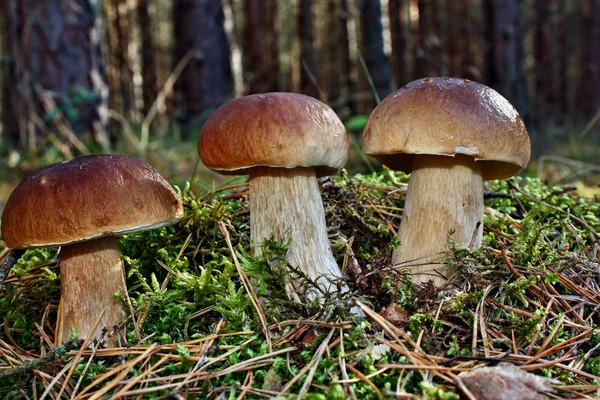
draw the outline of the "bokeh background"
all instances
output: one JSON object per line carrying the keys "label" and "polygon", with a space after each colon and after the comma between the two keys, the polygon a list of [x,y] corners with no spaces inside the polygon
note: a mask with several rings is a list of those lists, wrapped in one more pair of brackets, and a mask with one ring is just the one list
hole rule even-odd
{"label": "bokeh background", "polygon": [[360,154],[360,132],[377,101],[410,81],[427,76],[447,75],[472,79],[491,86],[509,99],[525,119],[532,139],[534,157],[527,172],[558,183],[574,182],[591,187],[598,185],[600,97],[600,0],[2,0],[0,24],[1,45],[0,84],[1,125],[0,138],[0,199],[4,199],[24,175],[41,166],[88,153],[113,152],[136,155],[148,161],[178,185],[197,175],[206,186],[225,183],[197,163],[196,142],[200,127],[215,108],[233,98],[255,92],[288,91],[308,94],[328,103],[345,122],[355,145],[349,171],[362,173],[378,166]]}

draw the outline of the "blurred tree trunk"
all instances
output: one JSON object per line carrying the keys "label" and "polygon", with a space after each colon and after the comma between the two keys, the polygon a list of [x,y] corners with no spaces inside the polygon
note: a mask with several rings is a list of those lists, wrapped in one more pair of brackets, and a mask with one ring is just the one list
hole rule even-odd
{"label": "blurred tree trunk", "polygon": [[524,21],[522,17],[520,6],[521,2],[517,0],[517,10],[515,25],[516,29],[515,34],[515,49],[516,71],[516,76],[517,82],[513,83],[513,91],[515,98],[515,107],[519,112],[522,118],[526,120],[530,119],[530,111],[528,93],[528,78],[526,62],[525,43],[526,29]]}
{"label": "blurred tree trunk", "polygon": [[266,25],[267,30],[266,34],[267,46],[267,62],[266,85],[266,92],[274,92],[279,90],[279,48],[277,19],[278,13],[277,0],[264,0],[265,7]]}
{"label": "blurred tree trunk", "polygon": [[340,27],[337,23],[337,15],[339,12],[339,7],[336,0],[327,0],[326,7],[325,25],[329,34],[323,36],[324,45],[319,56],[323,59],[323,66],[325,70],[326,100],[329,104],[336,98],[338,98],[341,88],[339,76],[339,52],[341,45],[338,40]]}
{"label": "blurred tree trunk", "polygon": [[568,68],[569,50],[567,46],[567,15],[566,4],[567,0],[557,0],[557,11],[558,19],[556,20],[557,36],[556,48],[557,64],[556,95],[558,103],[559,115],[563,123],[567,121],[567,116],[569,109],[569,96],[567,83],[569,79],[568,74]]}
{"label": "blurred tree trunk", "polygon": [[484,26],[486,30],[486,45],[485,62],[486,84],[496,89],[512,103],[523,117],[526,113],[527,96],[526,87],[526,80],[523,74],[525,60],[519,56],[519,48],[523,46],[523,37],[519,19],[520,13],[518,0],[507,0],[500,2],[493,0],[485,0],[483,4],[484,16]]}
{"label": "blurred tree trunk", "polygon": [[344,99],[342,103],[347,107],[347,114],[355,113],[356,109],[356,104],[355,99],[353,96],[355,92],[355,82],[353,82],[352,73],[352,63],[350,51],[350,43],[348,26],[348,22],[351,17],[349,11],[348,0],[340,0],[339,6],[340,6],[337,22],[340,27],[340,40],[339,38],[340,51],[339,55],[340,67],[339,73],[340,79],[340,85],[342,89],[341,99]]}
{"label": "blurred tree trunk", "polygon": [[447,23],[447,18],[443,18],[443,16],[447,17],[442,0],[430,0],[430,17],[432,22],[430,36],[428,41],[429,47],[429,52],[431,55],[431,62],[437,76],[447,76],[448,74],[447,66],[444,59],[444,24]]}
{"label": "blurred tree trunk", "polygon": [[391,61],[396,87],[404,86],[410,79],[410,66],[407,51],[408,47],[407,34],[407,28],[406,26],[408,19],[406,15],[407,6],[404,0],[388,0],[391,41],[392,52],[391,57]]}
{"label": "blurred tree trunk", "polygon": [[600,0],[582,0],[582,19],[581,56],[581,86],[580,107],[586,117],[592,117],[596,112],[600,111],[600,10]]}
{"label": "blurred tree trunk", "polygon": [[460,44],[460,56],[461,60],[460,77],[477,81],[481,81],[482,78],[475,65],[474,56],[472,48],[473,36],[473,28],[471,20],[470,0],[460,0],[461,4],[460,27],[461,27]]}
{"label": "blurred tree trunk", "polygon": [[536,95],[536,111],[534,115],[534,121],[538,123],[546,122],[548,118],[554,117],[550,114],[551,92],[551,81],[550,36],[550,12],[549,5],[547,0],[535,0],[535,26],[533,40],[533,49],[535,64],[534,78]]}
{"label": "blurred tree trunk", "polygon": [[301,93],[317,98],[319,98],[319,89],[316,84],[317,66],[316,53],[314,47],[313,11],[312,10],[313,0],[299,0],[298,31],[298,36],[301,50],[300,53],[300,81]]}
{"label": "blurred tree trunk", "polygon": [[109,145],[108,126],[107,89],[102,68],[100,35],[95,13],[99,9],[97,1],[91,0],[4,0],[6,51],[11,62],[8,67],[7,91],[11,105],[11,115],[4,115],[6,126],[15,128],[9,134],[14,140],[14,145],[21,150],[33,151],[46,140],[49,130],[58,130],[63,140],[79,146],[71,134],[85,137],[87,133],[93,134],[90,138],[107,150]]}
{"label": "blurred tree trunk", "polygon": [[246,86],[246,93],[262,93],[278,90],[278,54],[276,26],[277,4],[276,0],[245,0],[245,22],[243,39],[243,61]]}
{"label": "blurred tree trunk", "polygon": [[[19,128],[13,107],[11,100],[9,79],[10,79],[10,72],[12,68],[10,62],[4,62],[2,66],[2,91],[0,103],[1,108],[2,130],[3,131],[2,138],[7,149],[14,149],[19,141]],[[0,8],[0,36],[2,52],[1,54],[4,59],[8,59],[8,49],[10,48],[9,21],[8,23],[10,5],[4,0],[4,6]]]}
{"label": "blurred tree trunk", "polygon": [[350,96],[351,92],[350,71],[351,70],[347,21],[348,16],[347,5],[347,0],[327,0],[326,17],[326,27],[327,33],[324,38],[325,46],[323,53],[324,61],[324,67],[326,70],[327,100],[333,109],[340,114],[346,109],[346,114],[349,114],[348,106],[352,106]]}
{"label": "blurred tree trunk", "polygon": [[116,35],[116,45],[113,49],[117,60],[117,68],[119,79],[119,92],[121,96],[122,106],[122,113],[130,119],[134,112],[133,75],[128,54],[130,42],[130,31],[127,2],[123,2],[120,0],[112,0],[112,4],[114,23],[114,27]]}
{"label": "blurred tree trunk", "polygon": [[425,39],[429,33],[429,28],[426,16],[426,7],[425,0],[416,0],[417,4],[418,18],[418,24],[415,25],[418,27],[418,35],[415,35],[414,51],[415,65],[415,78],[420,78],[428,76],[428,65],[425,59],[425,47],[426,49]]}
{"label": "blurred tree trunk", "polygon": [[103,21],[106,21],[105,26],[106,58],[106,78],[107,84],[110,89],[108,99],[108,106],[110,110],[119,111],[121,110],[119,103],[119,76],[116,65],[117,65],[116,57],[112,49],[117,46],[113,27],[110,21],[114,19],[115,11],[113,10],[111,2],[103,2],[101,9],[101,17]]}
{"label": "blurred tree trunk", "polygon": [[445,7],[447,15],[447,20],[445,32],[445,44],[447,56],[447,68],[449,76],[461,77],[461,72],[459,47],[460,27],[460,8],[458,2],[455,0],[446,0],[446,4]]}
{"label": "blurred tree trunk", "polygon": [[231,71],[229,59],[229,46],[224,27],[224,16],[221,2],[213,0],[175,0],[173,10],[175,49],[175,56],[174,61],[176,65],[190,52],[196,52],[195,57],[191,58],[178,80],[176,87],[176,95],[180,121],[184,131],[189,132],[206,119],[209,112],[223,103],[231,88]]}
{"label": "blurred tree trunk", "polygon": [[[389,94],[393,89],[392,76],[389,63],[384,50],[382,15],[380,0],[361,0],[359,3],[360,21],[361,43],[360,50],[363,57],[369,74],[373,82],[378,95],[381,100]],[[375,101],[368,102],[370,110],[374,107]]]}
{"label": "blurred tree trunk", "polygon": [[442,23],[439,0],[418,0],[417,5],[419,16],[418,22],[419,30],[418,41],[415,47],[415,52],[417,73],[420,77],[446,75],[447,69],[443,59]]}
{"label": "blurred tree trunk", "polygon": [[137,9],[138,22],[141,30],[141,44],[140,42],[142,65],[142,74],[143,82],[142,86],[143,96],[143,111],[145,115],[148,112],[155,100],[158,94],[157,83],[157,65],[155,57],[154,39],[152,34],[153,30],[153,24],[150,17],[149,8],[151,0],[138,0]]}

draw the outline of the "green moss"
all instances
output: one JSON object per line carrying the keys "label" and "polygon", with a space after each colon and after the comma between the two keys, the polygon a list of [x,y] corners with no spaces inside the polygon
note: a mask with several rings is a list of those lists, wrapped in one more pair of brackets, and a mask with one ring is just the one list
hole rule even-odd
{"label": "green moss", "polygon": [[[403,206],[407,175],[386,170],[381,173],[336,177],[321,181],[330,238],[336,259],[341,265],[351,244],[357,268],[349,272],[351,292],[344,296],[327,296],[325,303],[295,304],[286,298],[283,281],[291,267],[285,262],[286,243],[265,241],[260,258],[251,254],[248,205],[245,193],[199,194],[200,181],[185,185],[181,193],[186,216],[174,226],[126,235],[120,241],[127,274],[128,298],[119,297],[128,313],[130,302],[137,326],[130,320],[125,330],[128,344],[177,343],[170,351],[173,356],[158,373],[163,378],[195,368],[197,355],[187,341],[206,338],[216,332],[235,334],[217,339],[206,349],[206,360],[216,360],[207,371],[218,371],[269,353],[261,321],[242,283],[220,227],[223,222],[241,268],[250,279],[271,329],[274,350],[296,348],[287,354],[270,357],[271,362],[253,370],[252,389],[278,391],[314,359],[316,350],[329,332],[329,327],[280,324],[312,317],[329,324],[349,321],[343,330],[344,358],[364,375],[379,372],[382,363],[406,363],[410,361],[391,350],[376,361],[367,349],[380,338],[390,339],[379,325],[348,313],[355,297],[378,312],[393,302],[409,312],[408,321],[397,324],[415,340],[423,330],[420,346],[430,355],[452,357],[471,354],[475,317],[496,333],[488,338],[496,351],[512,351],[513,342],[524,349],[535,339],[533,350],[537,351],[557,323],[556,315],[573,316],[553,303],[552,314],[546,315],[547,298],[542,302],[537,294],[552,289],[567,299],[576,295],[563,280],[581,276],[597,283],[595,253],[597,238],[592,230],[600,231],[600,205],[559,188],[547,187],[537,179],[521,178],[487,183],[487,190],[510,197],[487,199],[483,248],[471,252],[454,244],[450,235],[446,265],[457,270],[456,279],[461,289],[437,290],[428,285],[415,285],[409,276],[391,266],[391,253],[397,245],[398,212]],[[0,338],[35,353],[40,351],[40,336],[37,326],[48,309],[43,330],[51,334],[59,299],[58,273],[54,250],[28,250],[13,269],[15,280],[5,285],[0,300],[4,326]],[[424,382],[421,372],[389,370],[369,378],[382,391],[395,391],[400,378],[405,391],[430,399],[455,399],[455,390],[436,377]],[[317,364],[308,398],[331,399],[346,398],[341,384],[339,331],[337,327],[328,349]],[[215,395],[236,398],[249,372],[239,371],[197,383],[189,398],[204,398]],[[83,361],[76,367],[73,379],[81,379],[84,386],[109,369],[135,357],[131,353],[122,359],[118,357],[93,359],[84,372]],[[600,374],[600,363],[593,347],[600,341],[598,333],[591,333],[588,341],[580,345],[580,356],[592,352],[583,369],[590,374]],[[11,378],[0,380],[0,398],[18,398],[15,384],[30,394],[31,376],[23,376],[18,380]],[[350,384],[358,399],[377,399],[377,393],[364,381]],[[575,334],[572,327],[560,326],[547,348],[563,342]],[[549,368],[543,372],[568,383],[574,379],[559,368]],[[291,387],[291,393],[297,393],[306,380],[306,374]],[[124,379],[129,379],[145,371],[137,364]],[[157,390],[146,397],[169,396],[169,390]],[[583,309],[586,317],[595,310],[591,300]],[[474,349],[477,355],[484,354],[480,336]],[[147,364],[157,363],[161,355],[152,355]],[[507,268],[506,256],[520,277]],[[50,374],[59,369],[49,366],[43,371]],[[589,326],[600,323],[593,315]],[[260,394],[248,394],[245,398],[260,398]]]}

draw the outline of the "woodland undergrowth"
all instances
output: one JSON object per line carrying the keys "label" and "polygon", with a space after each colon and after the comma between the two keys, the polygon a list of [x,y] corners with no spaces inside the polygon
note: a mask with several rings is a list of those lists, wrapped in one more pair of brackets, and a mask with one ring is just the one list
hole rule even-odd
{"label": "woodland undergrowth", "polygon": [[[321,183],[331,246],[352,290],[348,294],[326,296],[325,304],[300,304],[286,300],[284,286],[286,243],[264,242],[261,258],[251,255],[247,185],[241,183],[203,194],[197,181],[178,189],[185,205],[185,217],[175,226],[124,236],[121,241],[129,291],[118,296],[129,316],[119,329],[121,348],[103,349],[91,338],[77,338],[61,347],[54,334],[60,293],[56,250],[29,249],[14,267],[0,293],[0,399],[80,398],[247,398],[368,399],[385,398],[457,399],[463,388],[460,373],[506,361],[535,374],[557,379],[551,398],[594,398],[600,383],[600,245],[600,201],[581,197],[569,187],[550,187],[536,179],[522,178],[486,183],[483,248],[473,251],[455,246],[448,231],[448,254],[443,263],[457,271],[444,288],[413,284],[404,265],[391,265],[392,250],[401,244],[396,240],[408,179],[406,175],[385,170],[381,173],[325,178]],[[271,271],[267,266],[273,257],[282,260],[280,271]],[[348,311],[358,304],[367,316],[358,318]]]}

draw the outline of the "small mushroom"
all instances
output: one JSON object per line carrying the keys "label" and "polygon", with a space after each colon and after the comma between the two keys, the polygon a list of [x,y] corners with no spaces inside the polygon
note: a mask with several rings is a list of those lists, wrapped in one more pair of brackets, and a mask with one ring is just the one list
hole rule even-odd
{"label": "small mushroom", "polygon": [[509,178],[525,168],[530,157],[530,141],[523,121],[513,106],[493,89],[469,80],[444,77],[417,80],[391,94],[378,105],[369,118],[364,132],[363,147],[365,152],[391,168],[411,173],[399,234],[400,248],[393,255],[393,264],[405,263],[417,283],[431,280],[438,285],[443,284],[452,271],[447,271],[439,262],[448,242],[448,232],[454,228],[454,241],[458,245],[474,249],[480,247],[482,237],[483,203],[483,180]]}
{"label": "small mushroom", "polygon": [[[2,234],[8,248],[61,247],[60,254],[61,295],[63,306],[62,340],[66,342],[70,336],[70,328],[74,328],[81,338],[98,333],[105,326],[110,330],[123,319],[125,315],[118,301],[112,298],[115,293],[123,293],[126,289],[123,266],[117,236],[127,233],[161,227],[175,223],[183,214],[182,203],[177,194],[156,170],[136,158],[116,155],[91,155],[44,167],[34,172],[15,188],[7,201],[2,217]],[[104,313],[97,331],[92,332],[92,328],[104,309]],[[114,345],[114,338],[107,343]]]}
{"label": "small mushroom", "polygon": [[[205,166],[221,174],[250,175],[249,183],[251,237],[254,254],[261,254],[261,242],[271,238],[290,245],[286,258],[290,265],[300,270],[311,280],[316,282],[324,293],[336,291],[335,281],[340,281],[342,275],[331,251],[317,176],[335,173],[345,165],[348,156],[349,142],[343,125],[333,110],[318,100],[304,95],[289,93],[268,93],[245,96],[232,101],[218,108],[206,122],[201,130],[198,145],[198,152]],[[286,290],[290,298],[300,302],[300,294],[306,295],[308,299],[322,298],[320,291],[309,290],[306,294],[300,286],[300,279],[294,274],[287,274]]]}

